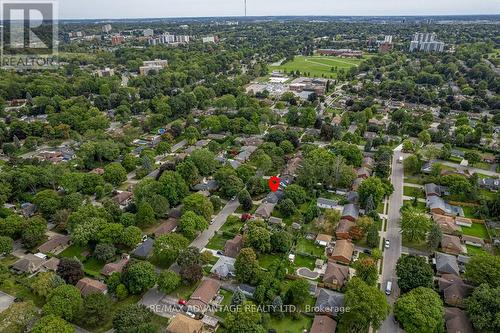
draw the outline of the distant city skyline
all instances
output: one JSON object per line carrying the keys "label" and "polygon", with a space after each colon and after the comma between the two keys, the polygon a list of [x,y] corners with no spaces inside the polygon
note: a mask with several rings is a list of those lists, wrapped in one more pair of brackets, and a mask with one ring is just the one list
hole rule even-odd
{"label": "distant city skyline", "polygon": [[[393,16],[446,15],[477,15],[500,14],[500,1],[494,0],[421,0],[417,1],[385,0],[317,0],[313,2],[302,0],[247,0],[247,16]],[[138,1],[124,0],[74,0],[59,0],[60,19],[107,19],[130,18],[158,18],[193,17],[244,16],[245,11],[244,0],[144,0]]]}

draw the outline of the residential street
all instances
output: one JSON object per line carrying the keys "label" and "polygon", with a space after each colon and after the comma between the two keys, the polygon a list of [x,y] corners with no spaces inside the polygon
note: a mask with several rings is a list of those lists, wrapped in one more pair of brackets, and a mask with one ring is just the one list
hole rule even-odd
{"label": "residential street", "polygon": [[[388,298],[389,303],[393,305],[399,294],[399,289],[397,286],[397,280],[395,272],[396,263],[401,255],[402,243],[399,224],[400,214],[400,209],[403,204],[403,179],[404,173],[403,168],[403,164],[398,162],[399,157],[402,156],[401,145],[395,149],[392,164],[392,169],[391,182],[394,187],[394,192],[389,199],[389,203],[386,238],[390,241],[390,248],[384,250],[382,281],[381,289],[385,292],[387,281],[392,280],[393,282],[392,294]],[[384,322],[379,330],[380,333],[388,333],[403,332],[395,321],[392,313]]]}
{"label": "residential street", "polygon": [[230,200],[214,219],[214,223],[209,226],[209,228],[204,231],[189,245],[195,247],[201,250],[207,245],[210,239],[221,227],[225,222],[228,217],[235,212],[239,205],[238,198]]}

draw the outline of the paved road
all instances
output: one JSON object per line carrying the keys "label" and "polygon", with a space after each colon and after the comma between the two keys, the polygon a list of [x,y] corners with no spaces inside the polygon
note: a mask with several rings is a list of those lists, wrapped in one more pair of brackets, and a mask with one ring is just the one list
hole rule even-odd
{"label": "paved road", "polygon": [[477,168],[470,166],[464,167],[459,164],[447,161],[440,160],[436,160],[433,162],[435,162],[461,170],[469,170],[469,172],[474,173],[479,173],[490,176],[495,177],[500,177],[500,173],[494,171]]}
{"label": "paved road", "polygon": [[14,301],[15,297],[0,291],[0,313],[10,307],[10,306]]}
{"label": "paved road", "polygon": [[[388,280],[393,281],[393,291],[391,295],[387,297],[388,301],[392,305],[398,297],[399,293],[395,271],[397,261],[401,255],[402,249],[402,242],[399,223],[400,215],[400,209],[403,204],[403,164],[397,162],[402,153],[401,150],[402,146],[398,146],[394,151],[392,166],[391,182],[394,187],[394,192],[389,199],[389,203],[386,238],[390,240],[390,248],[384,251],[382,282],[381,288],[384,292]],[[379,330],[380,333],[390,333],[403,332],[395,321],[392,313],[384,322]]]}
{"label": "paved road", "polygon": [[228,217],[235,212],[239,205],[237,198],[228,202],[225,206],[214,219],[214,223],[212,224],[193,241],[190,246],[196,247],[201,250],[207,245],[211,237],[213,237],[216,232],[220,229],[225,222]]}

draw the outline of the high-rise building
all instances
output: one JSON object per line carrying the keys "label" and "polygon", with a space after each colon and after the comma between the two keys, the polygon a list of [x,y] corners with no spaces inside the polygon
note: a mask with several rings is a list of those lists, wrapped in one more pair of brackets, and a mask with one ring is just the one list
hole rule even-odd
{"label": "high-rise building", "polygon": [[445,44],[436,40],[436,33],[432,32],[433,33],[414,33],[413,39],[410,43],[409,51],[412,52],[416,51],[429,52],[443,52]]}
{"label": "high-rise building", "polygon": [[120,35],[115,35],[111,37],[111,42],[113,46],[119,45],[125,41],[125,40],[124,36]]}
{"label": "high-rise building", "polygon": [[144,29],[143,32],[143,36],[148,37],[152,37],[154,34],[154,30],[149,28],[148,29]]}
{"label": "high-rise building", "polygon": [[111,24],[107,24],[102,27],[102,32],[107,34],[108,33],[112,30],[112,28]]}

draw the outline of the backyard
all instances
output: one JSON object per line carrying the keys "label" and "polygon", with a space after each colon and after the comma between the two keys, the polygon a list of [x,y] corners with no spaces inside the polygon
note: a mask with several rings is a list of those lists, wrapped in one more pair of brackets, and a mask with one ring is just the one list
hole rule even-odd
{"label": "backyard", "polygon": [[488,239],[488,233],[486,228],[484,224],[476,223],[472,223],[472,227],[462,227],[462,231],[464,235],[467,235],[477,237],[484,239]]}

